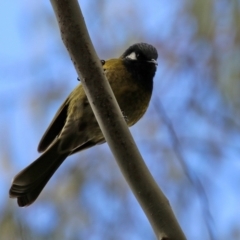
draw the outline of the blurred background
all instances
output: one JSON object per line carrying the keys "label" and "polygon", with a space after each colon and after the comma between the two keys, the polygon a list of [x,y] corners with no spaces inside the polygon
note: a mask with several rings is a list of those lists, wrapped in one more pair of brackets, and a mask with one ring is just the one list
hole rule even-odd
{"label": "blurred background", "polygon": [[[168,198],[179,222],[188,239],[205,240],[240,239],[240,69],[240,0],[151,0],[114,1],[108,0],[81,0],[80,3],[91,38],[101,60],[120,56],[127,47],[136,42],[146,42],[155,46],[159,52],[158,70],[154,80],[154,90],[150,106],[144,118],[130,129],[146,163],[157,182]],[[0,1],[0,179],[0,225],[1,239],[68,239],[73,240],[82,239],[97,240],[104,239],[137,240],[156,239],[150,224],[125,181],[107,145],[98,146],[68,158],[47,185],[37,201],[28,208],[18,208],[16,201],[8,198],[8,192],[13,176],[39,156],[36,149],[41,137],[58,108],[72,90],[78,83],[76,73],[61,39],[56,19],[49,1],[10,1]]]}

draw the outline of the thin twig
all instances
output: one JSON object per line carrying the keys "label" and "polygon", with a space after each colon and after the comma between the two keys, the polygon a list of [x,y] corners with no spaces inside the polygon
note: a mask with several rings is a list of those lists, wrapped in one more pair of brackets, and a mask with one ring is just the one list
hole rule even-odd
{"label": "thin twig", "polygon": [[213,219],[211,213],[210,214],[209,203],[208,198],[204,188],[200,180],[196,174],[192,174],[182,154],[181,145],[179,141],[178,137],[172,123],[165,110],[160,100],[157,103],[155,100],[154,105],[155,109],[159,114],[163,120],[167,127],[172,140],[173,148],[174,152],[182,167],[184,172],[187,177],[189,181],[197,192],[202,204],[203,214],[206,224],[209,235],[211,240],[216,240],[216,235],[213,230]]}

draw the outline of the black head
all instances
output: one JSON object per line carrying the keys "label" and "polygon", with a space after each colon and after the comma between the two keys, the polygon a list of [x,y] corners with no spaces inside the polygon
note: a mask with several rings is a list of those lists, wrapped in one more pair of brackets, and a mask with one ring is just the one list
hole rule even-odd
{"label": "black head", "polygon": [[121,57],[123,59],[133,60],[138,61],[153,62],[151,63],[157,64],[156,59],[157,61],[158,55],[156,48],[146,43],[139,43],[131,46],[125,51]]}
{"label": "black head", "polygon": [[131,46],[126,50],[120,58],[124,60],[123,61],[127,69],[138,82],[147,89],[152,90],[153,84],[153,78],[155,74],[156,71],[158,54],[156,48],[146,43],[139,43]]}

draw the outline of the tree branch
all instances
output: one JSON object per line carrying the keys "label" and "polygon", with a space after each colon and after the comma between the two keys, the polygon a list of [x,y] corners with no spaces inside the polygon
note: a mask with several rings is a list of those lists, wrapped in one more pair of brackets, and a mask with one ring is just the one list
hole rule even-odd
{"label": "tree branch", "polygon": [[156,234],[158,239],[164,239],[179,240],[186,239],[176,220],[168,201],[157,185],[146,166],[138,150],[126,124],[109,84],[105,77],[99,60],[93,47],[79,6],[77,0],[51,0],[59,25],[62,39],[70,55],[76,70],[81,79],[85,91],[90,104],[104,136],[110,147],[124,176],[148,218]]}

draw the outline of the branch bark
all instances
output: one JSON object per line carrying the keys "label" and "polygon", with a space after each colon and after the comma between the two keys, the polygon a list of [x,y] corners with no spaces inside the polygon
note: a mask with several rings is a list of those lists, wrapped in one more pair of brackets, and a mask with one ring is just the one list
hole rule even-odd
{"label": "branch bark", "polygon": [[179,225],[178,224],[168,201],[162,192],[158,187],[145,164],[129,131],[109,84],[104,75],[100,61],[96,54],[88,33],[80,7],[77,0],[50,0],[57,18],[62,38],[77,72],[81,80],[90,104],[101,129],[108,144],[126,180],[130,186],[134,194],[148,218],[157,236],[157,239],[164,239],[179,240],[186,239]]}

